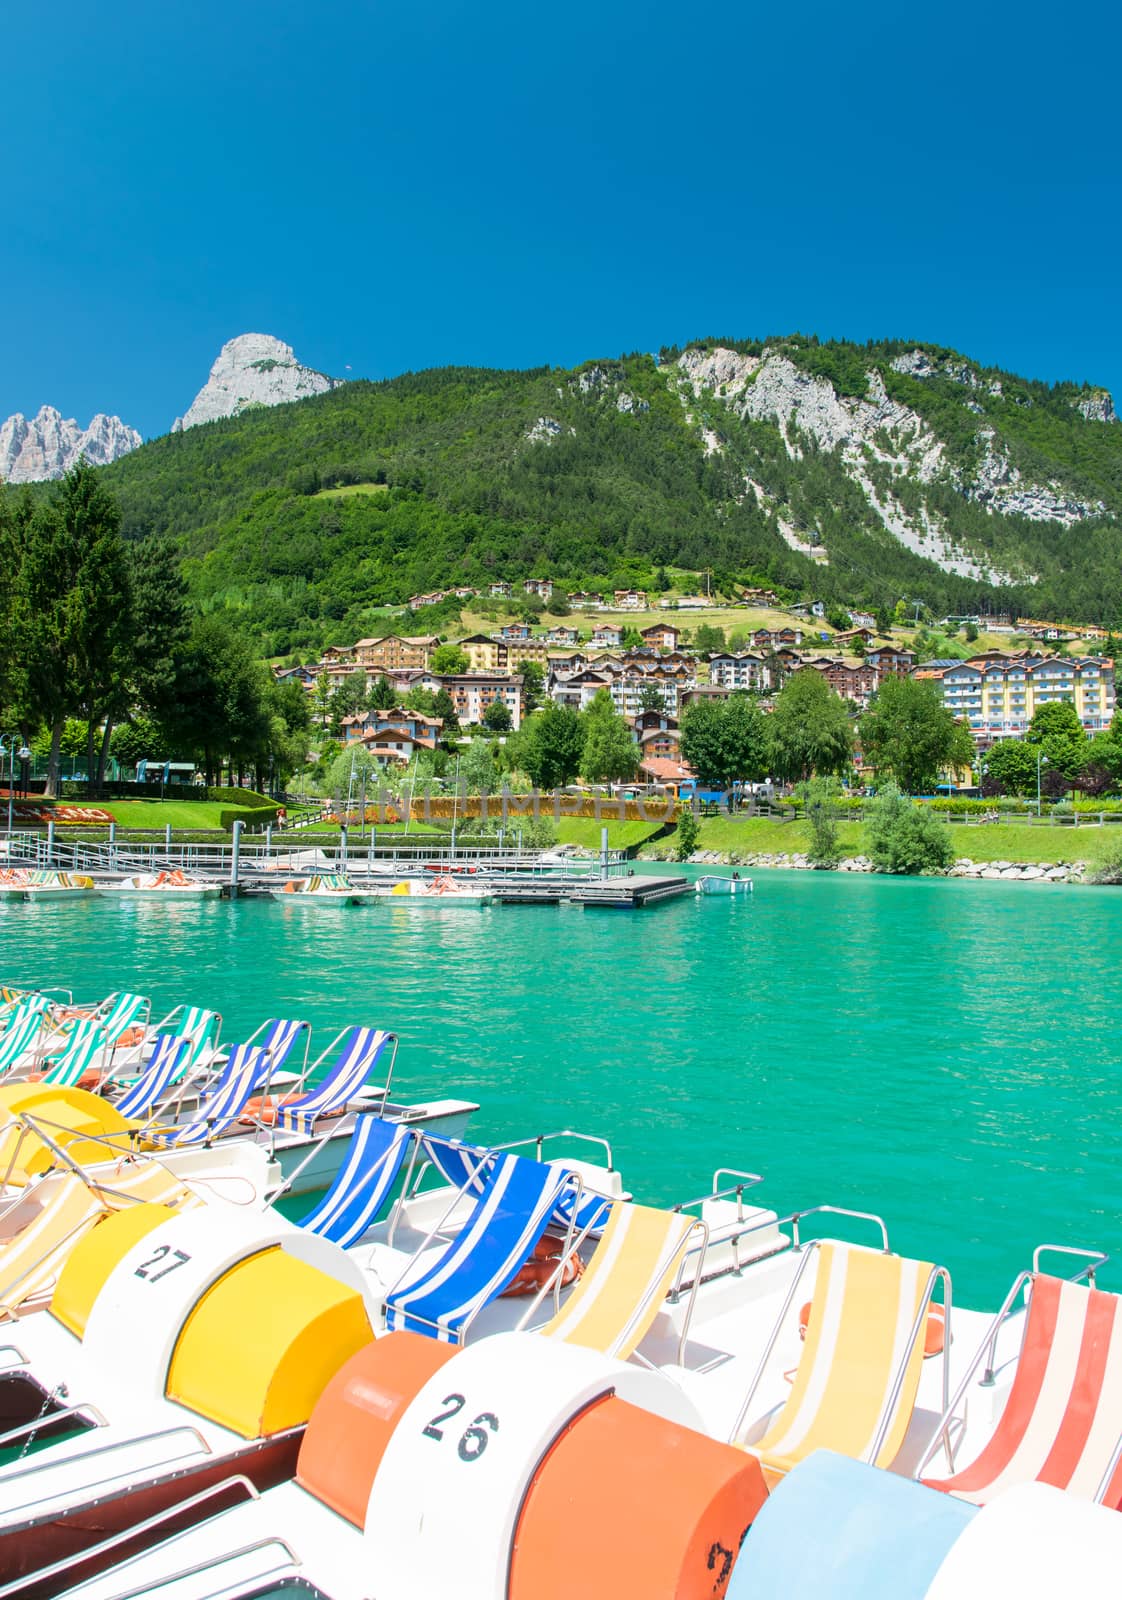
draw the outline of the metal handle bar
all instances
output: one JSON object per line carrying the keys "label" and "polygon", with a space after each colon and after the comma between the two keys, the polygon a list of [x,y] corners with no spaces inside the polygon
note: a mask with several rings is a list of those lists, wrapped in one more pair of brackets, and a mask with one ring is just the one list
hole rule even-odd
{"label": "metal handle bar", "polygon": [[588,1135],[578,1131],[566,1128],[493,1146],[491,1148],[498,1151],[511,1151],[529,1145],[535,1145],[538,1151],[537,1160],[542,1160],[542,1148],[545,1143],[554,1139],[563,1138],[574,1139],[600,1146],[604,1150],[607,1159],[606,1166],[608,1171],[615,1171],[610,1142],[601,1136]]}
{"label": "metal handle bar", "polygon": [[[0,1600],[31,1586],[37,1587],[56,1576],[96,1559],[101,1555],[186,1512],[233,1487],[243,1488],[248,1499],[256,1500],[260,1498],[259,1492],[248,1477],[238,1474],[230,1477],[113,1535],[97,1544],[76,1552],[51,1565],[26,1574],[0,1588]],[[141,1558],[134,1556],[119,1564],[122,1568]],[[130,1592],[135,1595],[146,1592],[150,1585]]]}
{"label": "metal handle bar", "polygon": [[[273,1547],[281,1549],[287,1558],[282,1567],[268,1568],[244,1580],[256,1584],[273,1572],[283,1570],[284,1566],[300,1569],[303,1563],[286,1540],[279,1536],[267,1536],[208,1561],[200,1562],[114,1596],[111,1600],[136,1600],[140,1596],[150,1594],[169,1585],[206,1572],[214,1572],[220,1567],[258,1551]],[[165,1541],[165,1545],[174,1541]]]}
{"label": "metal handle bar", "polygon": [[29,1434],[34,1435],[69,1417],[94,1417],[96,1426],[108,1426],[107,1418],[93,1405],[83,1403],[53,1412],[42,1414],[31,1422],[15,1427],[0,1434],[0,1448],[4,1448]]}
{"label": "metal handle bar", "polygon": [[1110,1255],[1100,1251],[1066,1245],[1042,1244],[1034,1248],[1032,1270],[1034,1276],[1040,1272],[1040,1259],[1042,1255],[1052,1253],[1077,1257],[1088,1260],[1088,1264],[1069,1280],[1076,1283],[1085,1276],[1090,1286],[1095,1287],[1095,1273],[1110,1261]]}
{"label": "metal handle bar", "polygon": [[[198,1429],[190,1425],[178,1425],[133,1438],[112,1441],[98,1446],[88,1451],[77,1452],[65,1459],[68,1465],[80,1457],[83,1462],[88,1462],[100,1456],[181,1434],[192,1434],[199,1443],[200,1449],[197,1453],[212,1455],[210,1447]],[[39,1461],[24,1468],[17,1472],[3,1475],[3,1483],[7,1485],[21,1478],[37,1474],[41,1475],[54,1463]],[[107,1477],[85,1484],[86,1490],[111,1481],[113,1473]],[[49,1494],[25,1504],[29,1506],[51,1499]]]}

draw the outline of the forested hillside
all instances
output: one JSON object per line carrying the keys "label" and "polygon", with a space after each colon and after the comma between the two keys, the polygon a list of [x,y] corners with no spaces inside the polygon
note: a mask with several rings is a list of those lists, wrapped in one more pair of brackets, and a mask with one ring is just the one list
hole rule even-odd
{"label": "forested hillside", "polygon": [[230,608],[273,654],[366,632],[378,609],[433,587],[547,573],[577,589],[654,582],[658,569],[673,566],[781,584],[843,602],[874,607],[917,596],[937,611],[1014,609],[1114,624],[1122,615],[1122,433],[1100,391],[1036,384],[978,369],[952,352],[905,344],[842,346],[795,338],[758,343],[722,341],[560,370],[439,369],[377,383],[357,382],[296,404],[251,412],[153,441],[103,471],[122,507],[126,535],[167,534],[180,545],[193,593],[205,607]]}

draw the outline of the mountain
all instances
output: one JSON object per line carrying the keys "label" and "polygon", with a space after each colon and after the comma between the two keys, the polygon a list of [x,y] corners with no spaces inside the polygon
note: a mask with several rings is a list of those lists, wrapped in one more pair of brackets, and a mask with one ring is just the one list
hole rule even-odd
{"label": "mountain", "polygon": [[200,424],[239,414],[250,408],[274,406],[329,391],[338,381],[297,363],[292,347],[269,335],[249,333],[236,337],[224,345],[212,367],[207,382],[199,392],[183,417],[175,420],[171,431],[178,432]]}
{"label": "mountain", "polygon": [[16,412],[0,425],[0,480],[18,484],[59,478],[84,454],[92,465],[102,465],[112,462],[141,445],[141,435],[116,416],[96,415],[84,430],[72,419],[64,419],[55,408],[44,405],[31,420]]}
{"label": "mountain", "polygon": [[1122,617],[1122,434],[1108,393],[1088,385],[1040,383],[981,366],[950,350],[902,341],[856,345],[795,335],[761,341],[711,340],[562,370],[437,369],[378,382],[348,382],[295,404],[252,410],[152,442],[107,469],[130,533],[160,532],[177,540],[197,600],[226,611],[276,655],[362,635],[387,621],[377,610],[432,588],[547,573],[580,589],[653,583],[660,569],[712,570],[716,584],[736,576],[867,609],[920,599],[938,613],[1004,610],[1117,625]]}

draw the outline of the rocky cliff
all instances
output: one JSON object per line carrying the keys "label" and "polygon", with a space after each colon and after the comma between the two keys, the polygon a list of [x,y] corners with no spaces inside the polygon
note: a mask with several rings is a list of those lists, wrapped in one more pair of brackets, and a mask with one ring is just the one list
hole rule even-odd
{"label": "rocky cliff", "polygon": [[142,443],[141,435],[116,416],[96,415],[84,430],[74,419],[64,419],[54,407],[43,406],[31,420],[17,412],[0,425],[0,479],[14,484],[60,478],[83,454],[92,465],[105,465],[132,451]]}
{"label": "rocky cliff", "polygon": [[234,338],[224,345],[211,369],[208,380],[182,418],[175,420],[171,431],[179,432],[199,424],[235,415],[252,408],[273,406],[319,394],[334,388],[338,381],[297,362],[292,347],[269,335],[249,333]]}
{"label": "rocky cliff", "polygon": [[[829,377],[810,371],[791,358],[801,348],[792,341],[788,349],[766,345],[752,352],[717,345],[687,348],[678,358],[673,380],[693,422],[697,403],[726,409],[743,421],[776,425],[788,460],[799,464],[821,451],[834,457],[878,523],[905,547],[955,575],[1000,585],[1037,579],[1032,569],[1002,565],[977,537],[967,543],[947,512],[948,498],[972,503],[992,515],[1067,528],[1103,517],[1107,509],[1102,499],[1077,495],[1056,477],[1032,477],[1017,464],[991,418],[1009,405],[1031,407],[1035,400],[1024,394],[1007,395],[1002,381],[964,360],[916,347],[887,363],[870,360],[859,378],[865,393],[843,392]],[[974,418],[953,453],[930,419],[885,388],[894,375],[962,391],[957,407]],[[1067,403],[1083,419],[1113,424],[1117,420],[1109,393],[1096,390]],[[710,409],[702,435],[708,453],[725,448]],[[745,486],[760,496],[759,486],[746,476]],[[849,347],[860,362],[860,347]]]}

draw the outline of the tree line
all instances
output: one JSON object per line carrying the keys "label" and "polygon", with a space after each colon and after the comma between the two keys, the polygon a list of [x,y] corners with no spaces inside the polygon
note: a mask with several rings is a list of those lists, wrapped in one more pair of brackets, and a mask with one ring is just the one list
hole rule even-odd
{"label": "tree line", "polygon": [[48,796],[58,794],[63,739],[69,723],[80,722],[84,734],[86,773],[91,794],[101,791],[110,754],[124,752],[131,741],[114,738],[115,730],[131,729],[150,760],[187,755],[199,761],[210,784],[226,763],[234,772],[253,771],[259,788],[270,772],[280,782],[304,762],[310,717],[300,688],[279,686],[246,641],[217,617],[193,615],[176,550],[166,541],[153,536],[125,541],[119,505],[101,475],[82,461],[46,494],[13,494],[0,486],[0,712],[5,730],[15,728],[24,741],[46,741]]}

